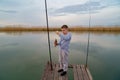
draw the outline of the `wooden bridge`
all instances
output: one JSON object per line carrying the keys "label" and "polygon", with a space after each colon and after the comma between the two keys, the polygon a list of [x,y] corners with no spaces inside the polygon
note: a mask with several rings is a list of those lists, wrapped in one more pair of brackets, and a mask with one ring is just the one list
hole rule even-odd
{"label": "wooden bridge", "polygon": [[[53,64],[53,70],[51,70],[51,67],[49,61],[46,65],[46,67],[45,67],[43,75],[41,80],[69,80],[68,75],[63,76],[59,76],[61,75],[57,72],[59,68],[59,65],[57,64]],[[73,72],[74,80],[92,80],[92,77],[87,67],[86,69],[84,65],[69,65],[69,68],[72,68]],[[68,72],[67,74],[69,74]]]}

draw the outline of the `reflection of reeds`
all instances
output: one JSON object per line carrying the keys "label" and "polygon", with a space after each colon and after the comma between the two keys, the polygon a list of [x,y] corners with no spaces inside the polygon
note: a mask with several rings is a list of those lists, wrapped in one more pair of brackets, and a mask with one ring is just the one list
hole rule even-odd
{"label": "reflection of reeds", "polygon": [[[90,27],[92,28],[84,27],[70,27],[69,30],[72,31],[120,31],[120,27]],[[47,28],[45,27],[2,27],[1,26],[0,31],[47,31]],[[49,31],[54,31],[58,30],[59,32],[60,28],[51,27],[50,26]]]}

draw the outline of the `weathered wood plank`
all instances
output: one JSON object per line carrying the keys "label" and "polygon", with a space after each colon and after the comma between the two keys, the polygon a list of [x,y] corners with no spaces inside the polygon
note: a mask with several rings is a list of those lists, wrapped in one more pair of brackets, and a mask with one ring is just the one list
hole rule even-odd
{"label": "weathered wood plank", "polygon": [[47,79],[48,80],[53,80],[54,74],[54,69],[55,71],[54,67],[55,67],[53,63],[53,70],[51,70],[51,64],[49,63],[48,71],[47,74],[48,72]]}
{"label": "weathered wood plank", "polygon": [[93,80],[92,75],[91,75],[89,70],[88,69],[87,67],[86,69],[88,75],[89,79],[89,80]]}
{"label": "weathered wood plank", "polygon": [[[45,67],[44,72],[41,80],[68,80],[68,72],[67,75],[63,76],[60,76],[60,73],[58,73],[58,69],[60,69],[59,66],[59,64],[53,64],[53,69],[51,72],[51,68],[50,63],[47,63],[46,68]],[[74,80],[93,80],[91,75],[87,67],[86,69],[84,65],[70,65],[70,68],[74,69],[73,70]]]}
{"label": "weathered wood plank", "polygon": [[80,65],[77,65],[78,79],[80,80],[84,80],[83,77],[83,75]]}
{"label": "weathered wood plank", "polygon": [[82,70],[83,74],[84,80],[89,80],[89,78],[85,69],[84,65],[81,65]]}
{"label": "weathered wood plank", "polygon": [[49,63],[47,63],[46,68],[45,67],[44,72],[41,80],[47,80],[47,77],[46,77],[48,73],[47,73],[49,65]]}
{"label": "weathered wood plank", "polygon": [[[58,80],[62,80],[62,77],[61,77],[59,72]],[[58,69],[60,69],[60,64],[59,67]]]}
{"label": "weathered wood plank", "polygon": [[68,80],[68,74],[67,76],[68,72],[65,76],[59,76],[60,78],[60,80]]}
{"label": "weathered wood plank", "polygon": [[[68,80],[68,72],[65,76],[61,76],[60,74],[62,73],[59,73],[59,79],[60,80]],[[60,70],[60,66],[59,64],[59,68]]]}
{"label": "weathered wood plank", "polygon": [[54,78],[53,80],[59,80],[58,76],[59,78],[59,76],[58,72],[57,72],[59,68],[59,65],[57,64],[55,64],[55,67]]}
{"label": "weathered wood plank", "polygon": [[78,66],[73,65],[73,70],[74,80],[80,80],[78,78],[77,67]]}
{"label": "weathered wood plank", "polygon": [[[51,75],[49,74],[51,70],[50,70],[50,63],[48,62],[48,66],[46,71],[46,76],[45,76],[46,77],[46,80],[48,80],[49,76]],[[47,77],[46,76],[47,76]]]}

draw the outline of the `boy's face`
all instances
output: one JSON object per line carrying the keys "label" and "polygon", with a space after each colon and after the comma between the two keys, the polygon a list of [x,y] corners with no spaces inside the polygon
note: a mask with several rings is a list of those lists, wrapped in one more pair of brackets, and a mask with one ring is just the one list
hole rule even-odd
{"label": "boy's face", "polygon": [[61,30],[63,34],[67,34],[68,33],[68,29],[66,28],[62,28]]}

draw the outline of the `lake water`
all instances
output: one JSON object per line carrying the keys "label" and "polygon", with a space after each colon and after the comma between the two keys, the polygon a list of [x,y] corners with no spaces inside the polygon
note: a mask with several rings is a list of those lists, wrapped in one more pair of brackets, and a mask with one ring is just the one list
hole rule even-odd
{"label": "lake water", "polygon": [[[41,77],[46,64],[49,59],[48,47],[47,36],[46,32],[34,32],[14,33],[9,33],[1,32],[0,35],[0,80],[40,80]],[[120,33],[91,33],[90,38],[89,56],[88,61],[88,66],[92,75],[94,80],[120,80],[120,37]],[[86,53],[87,47],[87,38],[88,34],[84,32],[83,33],[73,32],[72,33],[72,38],[70,46],[69,61],[70,64],[85,64]],[[50,32],[51,47],[52,55],[52,60],[57,63],[58,61],[58,56],[59,48],[53,46],[54,39],[57,38],[59,41],[59,37],[53,32]],[[72,75],[71,70],[68,71],[69,79],[69,80],[73,80],[73,76]]]}

